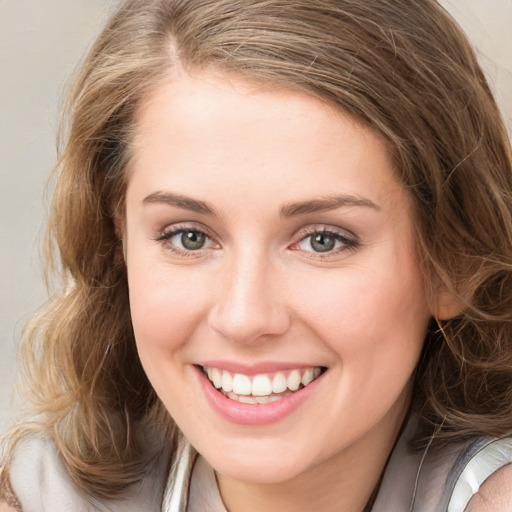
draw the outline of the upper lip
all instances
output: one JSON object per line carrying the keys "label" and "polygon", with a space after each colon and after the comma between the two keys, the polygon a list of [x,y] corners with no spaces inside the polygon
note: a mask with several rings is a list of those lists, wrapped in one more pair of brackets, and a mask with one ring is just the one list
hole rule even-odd
{"label": "upper lip", "polygon": [[309,363],[287,362],[280,362],[272,361],[252,363],[249,364],[232,361],[220,360],[210,360],[197,363],[200,366],[219,369],[234,373],[240,373],[248,376],[281,371],[297,369],[303,369],[321,367],[320,365]]}

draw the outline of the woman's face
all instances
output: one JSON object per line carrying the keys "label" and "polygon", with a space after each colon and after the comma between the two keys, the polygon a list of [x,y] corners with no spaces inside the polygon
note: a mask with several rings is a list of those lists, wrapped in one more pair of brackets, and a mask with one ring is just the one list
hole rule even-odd
{"label": "woman's face", "polygon": [[281,482],[384,442],[389,450],[409,403],[411,377],[419,357],[430,316],[414,246],[411,209],[406,192],[396,179],[388,153],[380,138],[354,120],[304,94],[259,88],[221,75],[205,74],[194,77],[182,75],[160,87],[140,108],[134,154],[127,191],[125,229],[127,263],[132,320],[141,361],[154,388],[187,438],[220,474],[255,482]]}

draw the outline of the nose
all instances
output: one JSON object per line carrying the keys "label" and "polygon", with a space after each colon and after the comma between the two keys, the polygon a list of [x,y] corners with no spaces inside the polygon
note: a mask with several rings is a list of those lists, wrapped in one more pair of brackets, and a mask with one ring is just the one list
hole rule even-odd
{"label": "nose", "polygon": [[247,254],[246,250],[244,254],[239,254],[231,259],[227,258],[223,272],[218,275],[220,283],[216,297],[216,301],[210,311],[209,318],[209,326],[224,337],[238,343],[251,343],[268,339],[283,334],[288,330],[290,323],[290,316],[285,304],[285,295],[279,274],[279,270],[271,263],[266,255]]}

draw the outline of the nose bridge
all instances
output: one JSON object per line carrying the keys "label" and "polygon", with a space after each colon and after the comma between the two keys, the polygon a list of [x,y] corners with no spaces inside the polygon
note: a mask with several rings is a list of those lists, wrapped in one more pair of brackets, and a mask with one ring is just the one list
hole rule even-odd
{"label": "nose bridge", "polygon": [[248,246],[242,246],[226,258],[222,274],[216,303],[212,309],[210,321],[211,327],[224,336],[234,341],[248,343],[262,337],[280,334],[286,331],[289,321],[285,306],[282,301],[282,297],[277,292],[279,286],[276,269],[267,250],[262,248],[252,249]]}

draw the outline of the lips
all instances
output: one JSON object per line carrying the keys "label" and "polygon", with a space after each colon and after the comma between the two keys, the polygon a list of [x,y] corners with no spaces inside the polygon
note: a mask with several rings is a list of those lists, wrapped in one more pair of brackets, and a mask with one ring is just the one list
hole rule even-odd
{"label": "lips", "polygon": [[[204,397],[214,411],[222,418],[231,423],[242,425],[263,426],[284,420],[316,395],[328,372],[326,367],[308,367],[304,365],[292,365],[276,363],[267,363],[247,366],[221,361],[209,361],[193,367]],[[278,386],[275,389],[285,389],[278,393],[274,393],[274,382]],[[233,385],[235,390],[241,391],[249,394],[238,394],[233,391]],[[222,388],[224,383],[228,390],[231,386],[232,391],[226,391]],[[257,393],[269,392],[270,386],[270,394],[262,395],[252,394]],[[289,383],[295,391],[289,388]]]}
{"label": "lips", "polygon": [[247,404],[265,404],[278,401],[293,394],[297,391],[307,386],[323,373],[321,367],[300,368],[253,375],[247,375],[243,373],[237,373],[209,366],[202,366],[203,371],[216,389],[225,396],[232,400]]}

